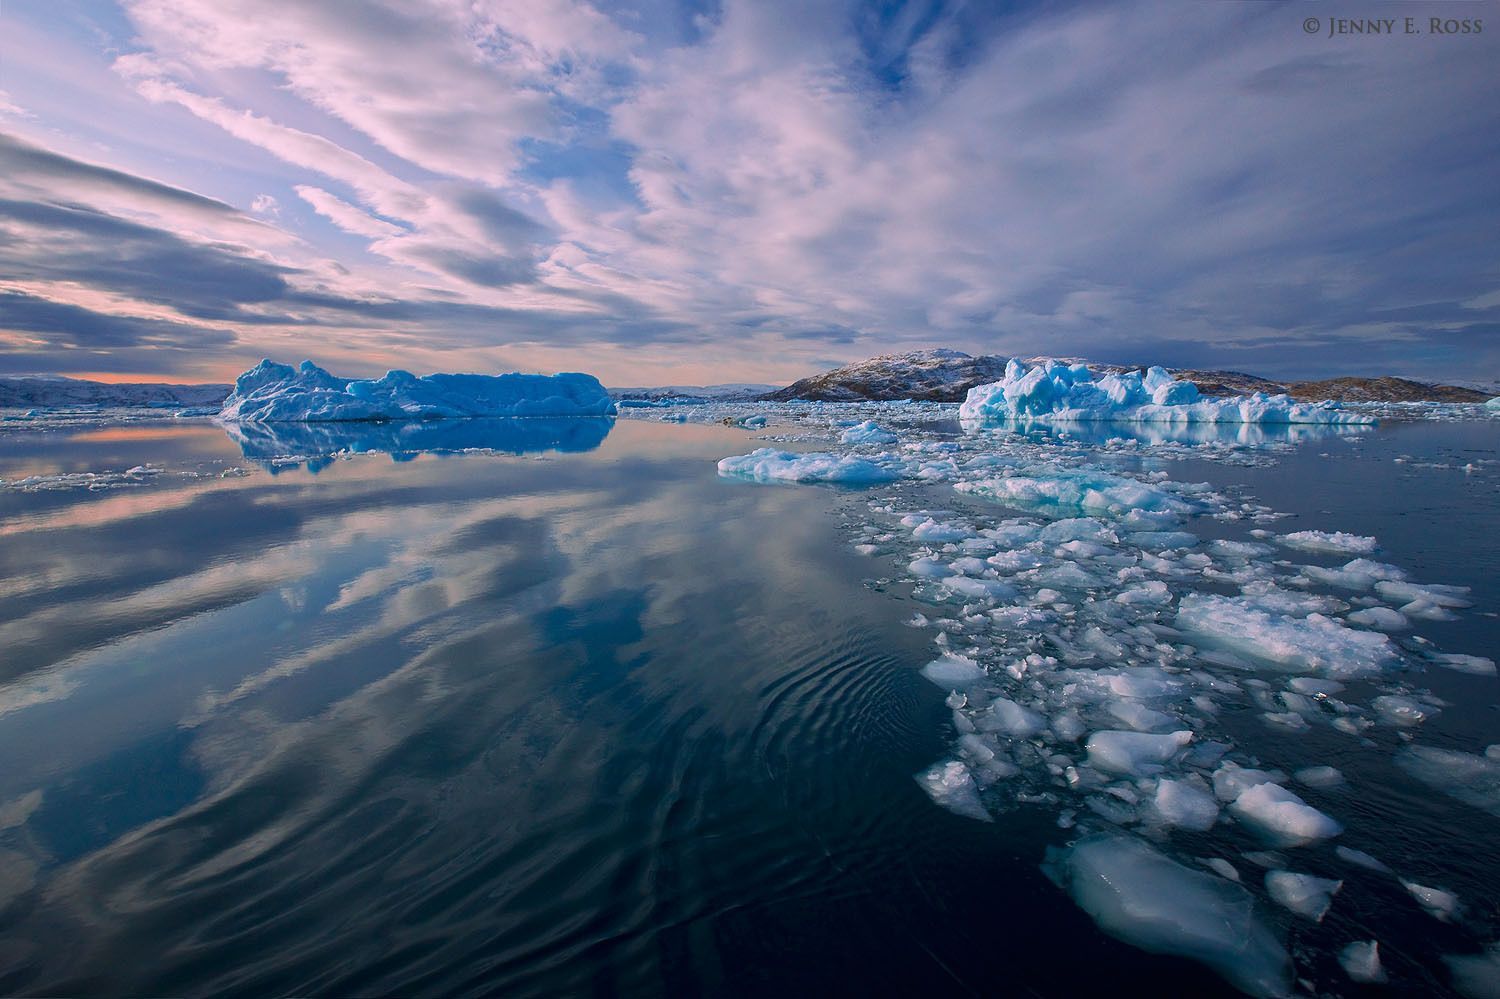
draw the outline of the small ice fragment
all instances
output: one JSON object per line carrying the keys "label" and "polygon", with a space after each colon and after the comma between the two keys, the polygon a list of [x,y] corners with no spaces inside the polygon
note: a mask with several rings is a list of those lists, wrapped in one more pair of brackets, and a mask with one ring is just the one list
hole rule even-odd
{"label": "small ice fragment", "polygon": [[1330,766],[1311,766],[1294,771],[1293,778],[1299,782],[1310,787],[1323,788],[1339,787],[1345,783],[1345,778],[1339,770]]}
{"label": "small ice fragment", "polygon": [[981,764],[993,761],[996,756],[995,752],[987,745],[981,737],[972,733],[961,735],[959,742],[964,752]]}
{"label": "small ice fragment", "polygon": [[1341,532],[1326,532],[1309,530],[1284,535],[1277,539],[1279,544],[1307,551],[1364,555],[1374,552],[1377,547],[1376,538],[1348,534]]}
{"label": "small ice fragment", "polygon": [[986,675],[984,669],[974,660],[962,655],[950,652],[924,666],[921,671],[922,675],[938,686],[950,689],[970,687]]}
{"label": "small ice fragment", "polygon": [[919,577],[934,579],[944,579],[951,573],[949,566],[939,560],[929,557],[922,557],[911,562],[908,566],[908,571]]}
{"label": "small ice fragment", "polygon": [[1291,711],[1287,712],[1262,712],[1262,718],[1269,723],[1296,731],[1306,730],[1309,726],[1305,718],[1296,712]]}
{"label": "small ice fragment", "polygon": [[1109,704],[1106,709],[1114,718],[1136,731],[1158,731],[1175,725],[1178,721],[1173,716],[1147,707],[1135,701],[1117,701]]}
{"label": "small ice fragment", "polygon": [[1148,952],[1188,957],[1208,965],[1244,992],[1258,996],[1284,995],[1291,986],[1291,961],[1284,947],[1256,916],[1254,902],[1244,888],[1230,881],[1182,866],[1137,838],[1103,833],[1079,842],[1065,850],[1048,849],[1047,873],[1108,934]]}
{"label": "small ice fragment", "polygon": [[1115,596],[1115,601],[1127,605],[1163,605],[1171,602],[1172,596],[1165,583],[1158,580],[1150,580],[1127,588]]}
{"label": "small ice fragment", "polygon": [[1500,753],[1492,745],[1483,756],[1458,751],[1419,746],[1408,746],[1399,751],[1396,758],[1397,764],[1425,783],[1459,800],[1500,817]]}
{"label": "small ice fragment", "polygon": [[1165,763],[1192,741],[1192,731],[1184,730],[1159,735],[1127,731],[1107,730],[1093,733],[1086,742],[1089,763],[1099,769],[1115,773],[1143,776],[1159,772]]}
{"label": "small ice fragment", "polygon": [[1261,783],[1241,793],[1230,807],[1237,817],[1256,828],[1278,845],[1296,846],[1335,836],[1342,832],[1342,825],[1327,815],[1309,805],[1294,793],[1276,784]]}
{"label": "small ice fragment", "polygon": [[873,421],[865,421],[848,428],[840,436],[841,443],[850,444],[864,444],[868,443],[883,444],[894,443],[897,439],[896,435],[881,427]]}
{"label": "small ice fragment", "polygon": [[1470,999],[1500,999],[1500,943],[1493,943],[1478,955],[1447,955],[1442,958],[1448,966],[1454,985],[1459,992]]}
{"label": "small ice fragment", "polygon": [[1347,615],[1346,620],[1355,624],[1388,632],[1405,630],[1411,627],[1410,621],[1401,612],[1385,607],[1370,607]]}
{"label": "small ice fragment", "polygon": [[1457,896],[1448,891],[1423,885],[1403,879],[1401,883],[1428,913],[1442,922],[1452,922],[1459,912],[1460,904]]}
{"label": "small ice fragment", "polygon": [[1047,727],[1046,719],[1039,714],[1011,700],[1001,697],[996,697],[990,707],[990,717],[980,722],[982,728],[1003,733],[1012,737],[1022,739],[1034,737]]}
{"label": "small ice fragment", "polygon": [[1318,697],[1331,696],[1345,690],[1344,684],[1334,680],[1309,677],[1295,677],[1288,681],[1288,685],[1293,691],[1307,696]]}
{"label": "small ice fragment", "polygon": [[1439,713],[1439,709],[1402,695],[1383,695],[1372,700],[1372,705],[1379,714],[1389,722],[1399,727],[1416,727]]}
{"label": "small ice fragment", "polygon": [[1241,880],[1239,872],[1230,862],[1222,858],[1203,858],[1202,862],[1208,867],[1223,877],[1231,881],[1237,882]]}
{"label": "small ice fragment", "polygon": [[1184,780],[1161,779],[1158,783],[1153,803],[1157,813],[1167,824],[1192,831],[1205,831],[1213,826],[1219,814],[1219,805],[1206,789]]}
{"label": "small ice fragment", "polygon": [[1336,854],[1342,859],[1370,870],[1382,873],[1391,873],[1391,869],[1378,859],[1366,852],[1340,845],[1335,847]]}
{"label": "small ice fragment", "polygon": [[979,800],[977,787],[968,768],[960,760],[937,764],[928,770],[916,776],[916,780],[938,805],[962,816],[988,822],[994,821]]}
{"label": "small ice fragment", "polygon": [[1266,872],[1265,881],[1267,891],[1274,900],[1286,908],[1315,922],[1321,921],[1331,905],[1333,895],[1339,891],[1343,882],[1282,870]]}
{"label": "small ice fragment", "polygon": [[1496,676],[1497,670],[1495,662],[1489,658],[1463,654],[1440,654],[1434,657],[1434,661],[1439,665],[1449,669],[1474,675],[1485,676]]}
{"label": "small ice fragment", "polygon": [[1423,601],[1444,608],[1463,608],[1471,606],[1471,601],[1467,599],[1469,591],[1468,587],[1436,584],[1418,584],[1397,580],[1383,580],[1374,584],[1376,592],[1389,601]]}
{"label": "small ice fragment", "polygon": [[1231,802],[1235,800],[1245,791],[1257,785],[1269,782],[1273,783],[1286,778],[1278,772],[1242,767],[1231,762],[1227,762],[1213,774],[1213,782],[1215,793],[1222,801]]}
{"label": "small ice fragment", "polygon": [[1351,942],[1339,953],[1339,961],[1351,980],[1364,984],[1380,984],[1388,980],[1380,961],[1377,940]]}

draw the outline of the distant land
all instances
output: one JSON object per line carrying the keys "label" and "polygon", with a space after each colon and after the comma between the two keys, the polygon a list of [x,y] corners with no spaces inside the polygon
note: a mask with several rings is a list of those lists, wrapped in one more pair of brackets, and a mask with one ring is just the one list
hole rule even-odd
{"label": "distant land", "polygon": [[222,404],[233,387],[227,384],[110,383],[60,377],[32,376],[0,376],[0,408],[127,408],[216,407]]}
{"label": "distant land", "polygon": [[[947,402],[961,402],[970,388],[1001,379],[1008,358],[997,355],[972,356],[957,350],[937,349],[879,356],[806,378],[762,397],[769,400],[850,401],[913,400]],[[1353,377],[1281,382],[1239,372],[1168,368],[1176,378],[1193,382],[1204,395],[1219,396],[1260,392],[1289,395],[1300,401],[1383,402],[1413,402],[1418,401],[1480,403],[1491,397],[1487,393],[1460,386],[1431,384],[1397,377]],[[1057,358],[1062,361],[1087,363],[1097,374],[1142,369],[1147,365],[1128,366],[1096,363],[1077,358]],[[1039,357],[1022,359],[1031,364],[1048,359]]]}
{"label": "distant land", "polygon": [[[907,399],[944,402],[961,402],[970,388],[1001,379],[1008,357],[996,355],[973,356],[956,350],[936,349],[873,357],[800,380],[782,388],[756,383],[609,388],[615,399],[653,401],[688,398],[716,401],[881,401]],[[1457,385],[1435,384],[1393,376],[1332,378],[1317,380],[1277,381],[1235,371],[1168,368],[1176,377],[1193,382],[1204,395],[1287,394],[1300,401],[1483,403],[1495,393]],[[233,387],[227,384],[111,383],[52,376],[0,376],[0,408],[208,408],[220,406]],[[1057,358],[1072,363],[1083,361],[1099,374],[1147,367],[1093,363],[1077,358]],[[1047,358],[1024,358],[1030,364]]]}

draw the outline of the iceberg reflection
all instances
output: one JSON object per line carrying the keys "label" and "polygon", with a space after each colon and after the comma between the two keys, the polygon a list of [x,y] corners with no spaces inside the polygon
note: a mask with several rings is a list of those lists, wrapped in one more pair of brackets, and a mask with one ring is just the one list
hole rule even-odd
{"label": "iceberg reflection", "polygon": [[305,461],[308,470],[317,473],[337,454],[379,452],[390,454],[395,461],[409,460],[421,453],[445,454],[480,451],[520,454],[554,451],[574,453],[592,451],[600,446],[616,422],[608,417],[561,417],[553,418],[483,418],[425,421],[276,423],[239,422],[222,424],[227,435],[238,444],[244,456],[274,470]]}
{"label": "iceberg reflection", "polygon": [[1359,435],[1375,428],[1369,424],[1258,423],[1178,423],[1114,422],[1008,419],[962,419],[958,422],[966,433],[1000,432],[1068,439],[1079,443],[1104,444],[1112,440],[1126,440],[1149,444],[1218,444],[1253,446],[1299,442],[1334,436]]}

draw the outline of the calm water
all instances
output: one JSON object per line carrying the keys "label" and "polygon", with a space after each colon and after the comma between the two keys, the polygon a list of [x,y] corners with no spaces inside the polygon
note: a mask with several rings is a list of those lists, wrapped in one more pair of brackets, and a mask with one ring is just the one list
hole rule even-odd
{"label": "calm water", "polygon": [[[961,994],[1220,993],[1227,987],[1195,964],[1141,953],[1104,936],[1038,870],[1044,847],[1067,840],[1049,808],[1017,809],[988,826],[937,809],[911,777],[950,751],[943,693],[915,671],[931,657],[931,634],[900,626],[915,607],[900,589],[870,582],[893,568],[853,554],[842,526],[864,509],[866,494],[829,488],[756,486],[719,479],[713,461],[751,446],[742,430],[625,422],[600,428],[471,428],[453,445],[513,452],[361,458],[258,468],[287,441],[230,440],[216,426],[184,423],[0,435],[0,478],[159,466],[114,489],[0,490],[0,992],[36,994]],[[1275,526],[1372,533],[1415,579],[1474,586],[1475,609],[1420,631],[1448,651],[1496,656],[1500,533],[1496,469],[1466,474],[1455,466],[1497,458],[1493,424],[1403,424],[1348,441],[1307,441],[1268,468],[1173,462],[1171,476],[1232,486],[1296,517]],[[1464,897],[1472,916],[1462,931],[1392,904],[1337,907],[1306,945],[1379,936],[1385,962],[1406,989],[1441,992],[1447,981],[1433,956],[1497,937],[1499,820],[1349,755],[1346,741],[1303,736],[1306,761],[1345,767],[1362,794],[1344,813],[1355,831],[1390,826],[1391,842],[1350,841]],[[1424,744],[1472,750],[1500,739],[1497,680],[1445,673],[1425,682],[1453,705],[1422,734]],[[408,450],[433,446],[422,440],[362,443]]]}

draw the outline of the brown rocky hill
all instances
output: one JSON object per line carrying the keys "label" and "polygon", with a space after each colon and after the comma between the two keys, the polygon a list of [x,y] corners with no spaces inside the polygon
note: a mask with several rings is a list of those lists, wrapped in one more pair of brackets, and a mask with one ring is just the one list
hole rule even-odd
{"label": "brown rocky hill", "polygon": [[[806,378],[760,397],[772,401],[802,400],[843,402],[901,400],[961,402],[970,388],[1001,379],[1008,358],[997,355],[972,356],[956,350],[937,349],[874,357]],[[1483,392],[1457,386],[1434,384],[1394,377],[1343,377],[1323,380],[1277,381],[1239,372],[1192,369],[1169,369],[1175,377],[1192,382],[1205,396],[1229,396],[1255,393],[1288,394],[1299,401],[1386,402],[1424,401],[1481,403],[1489,397]],[[1126,366],[1090,363],[1090,367],[1098,374],[1131,370]],[[1030,357],[1028,364],[1046,359]],[[1071,363],[1079,359],[1062,358]]]}

